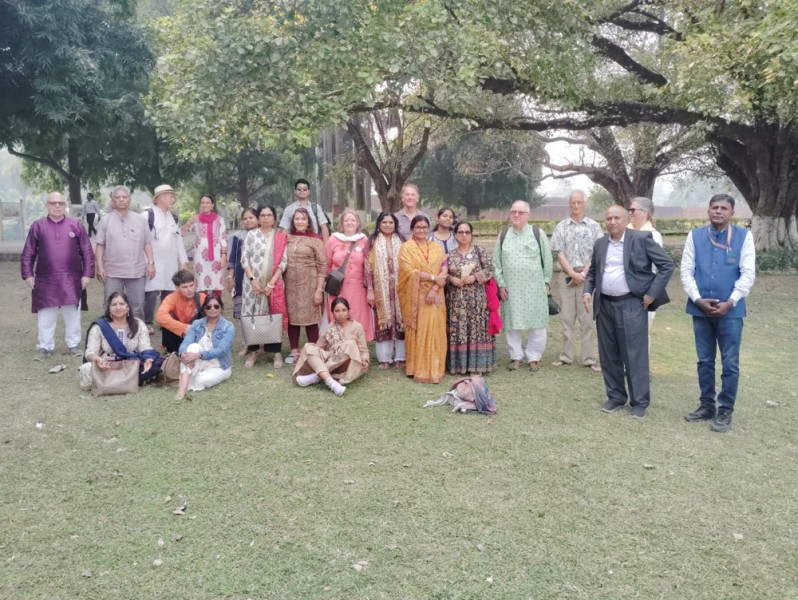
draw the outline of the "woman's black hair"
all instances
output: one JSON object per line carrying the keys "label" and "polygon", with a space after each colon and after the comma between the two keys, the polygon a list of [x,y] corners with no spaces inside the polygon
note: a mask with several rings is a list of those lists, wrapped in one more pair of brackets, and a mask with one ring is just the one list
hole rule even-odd
{"label": "woman's black hair", "polygon": [[[452,215],[453,227],[455,223],[457,218],[457,217],[453,209],[445,207],[439,210],[437,214],[438,219],[445,212],[449,211]],[[436,231],[438,229],[438,225],[436,221],[436,225],[433,227],[432,231]]]}
{"label": "woman's black hair", "polygon": [[306,215],[308,223],[308,227],[307,231],[311,233],[317,233],[315,227],[313,220],[311,218],[310,213],[306,208],[302,207],[298,207],[295,211],[293,217],[292,215],[291,222],[289,228],[289,233],[293,235],[297,233],[294,222],[294,219],[297,213],[301,213]]}
{"label": "woman's black hair", "polygon": [[394,224],[394,233],[398,235],[398,230],[399,226],[397,217],[393,213],[389,211],[382,211],[377,217],[375,223],[375,229],[373,233],[369,236],[369,244],[372,245],[377,236],[380,232],[380,225],[385,218],[389,217],[393,220]]}
{"label": "woman's black hair", "polygon": [[210,301],[216,300],[220,304],[221,309],[224,309],[224,305],[222,300],[220,296],[214,292],[209,292],[206,296],[202,304],[202,311],[206,310],[208,305]]}
{"label": "woman's black hair", "polygon": [[470,233],[473,233],[473,227],[470,222],[463,220],[464,221],[459,221],[454,224],[453,227],[454,232],[457,233],[457,231],[461,225],[467,225]]}
{"label": "woman's black hair", "polygon": [[257,215],[259,219],[261,212],[265,209],[269,209],[272,213],[274,217],[275,221],[275,228],[277,227],[278,219],[278,214],[276,210],[273,206],[269,205],[259,205],[257,209]]}
{"label": "woman's black hair", "polygon": [[130,302],[126,294],[120,291],[114,291],[109,297],[106,303],[106,309],[103,316],[107,321],[112,322],[113,319],[110,313],[110,305],[112,301],[119,297],[121,297],[128,307],[128,313],[126,318],[129,331],[129,336],[132,338],[138,334],[138,323],[131,309]]}
{"label": "woman's black hair", "polygon": [[423,221],[429,226],[430,224],[429,218],[422,214],[417,214],[411,221],[410,229],[412,230],[418,222]]}
{"label": "woman's black hair", "polygon": [[242,212],[242,213],[241,217],[243,221],[243,216],[248,213],[251,213],[256,219],[259,217],[258,208],[256,207],[250,207],[252,206],[245,208]]}
{"label": "woman's black hair", "polygon": [[348,301],[346,298],[339,296],[332,301],[330,310],[333,312],[337,305],[342,304],[348,309],[346,310],[350,310],[350,306]]}
{"label": "woman's black hair", "polygon": [[200,203],[202,199],[203,198],[207,198],[211,200],[212,204],[213,205],[212,210],[214,213],[218,213],[216,202],[215,198],[210,194],[206,193],[202,194],[200,198]]}

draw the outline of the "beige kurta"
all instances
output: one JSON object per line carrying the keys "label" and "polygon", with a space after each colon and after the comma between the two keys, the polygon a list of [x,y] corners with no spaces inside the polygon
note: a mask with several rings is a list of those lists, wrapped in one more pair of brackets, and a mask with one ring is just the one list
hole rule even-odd
{"label": "beige kurta", "polygon": [[320,324],[322,316],[323,303],[317,306],[314,305],[314,295],[319,283],[319,276],[324,277],[326,273],[326,256],[323,241],[318,238],[307,236],[290,235],[288,239],[287,252],[287,264],[284,276],[286,300],[289,324],[302,326]]}
{"label": "beige kurta", "polygon": [[303,347],[291,378],[296,382],[297,376],[306,375],[317,372],[310,363],[322,364],[316,359],[320,359],[330,374],[344,386],[355,380],[365,373],[364,362],[369,360],[369,352],[363,327],[355,321],[351,321],[345,331],[335,323],[330,324],[321,334],[317,343],[306,343]]}

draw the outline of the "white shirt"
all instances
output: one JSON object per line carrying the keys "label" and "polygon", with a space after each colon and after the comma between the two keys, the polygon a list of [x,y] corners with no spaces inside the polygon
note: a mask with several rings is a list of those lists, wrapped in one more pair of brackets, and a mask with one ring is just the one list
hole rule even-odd
{"label": "white shirt", "polygon": [[[153,211],[154,218],[151,243],[155,268],[155,275],[153,279],[148,279],[145,284],[145,291],[173,290],[172,276],[178,270],[179,264],[189,262],[181,233],[179,228],[170,212],[165,212],[156,205],[149,209]],[[145,211],[144,216],[148,217]]]}
{"label": "white shirt", "polygon": [[623,259],[623,247],[625,236],[625,231],[622,238],[616,242],[609,238],[603,273],[602,282],[600,293],[612,296],[621,296],[631,292],[626,280]]}
{"label": "white shirt", "polygon": [[[756,265],[755,248],[752,233],[747,231],[744,240],[739,259],[740,276],[736,281],[729,299],[735,307],[739,300],[748,296],[755,280]],[[687,237],[684,248],[680,268],[680,276],[683,289],[694,303],[701,298],[695,278],[695,248],[691,231]]]}

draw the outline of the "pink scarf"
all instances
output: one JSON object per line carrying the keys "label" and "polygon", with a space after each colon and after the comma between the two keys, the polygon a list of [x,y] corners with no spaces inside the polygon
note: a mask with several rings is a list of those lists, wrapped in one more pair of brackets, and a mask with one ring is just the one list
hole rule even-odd
{"label": "pink scarf", "polygon": [[217,214],[212,212],[208,213],[199,213],[199,223],[206,225],[206,235],[208,242],[208,258],[211,262],[215,259],[214,250],[214,223],[218,216]]}

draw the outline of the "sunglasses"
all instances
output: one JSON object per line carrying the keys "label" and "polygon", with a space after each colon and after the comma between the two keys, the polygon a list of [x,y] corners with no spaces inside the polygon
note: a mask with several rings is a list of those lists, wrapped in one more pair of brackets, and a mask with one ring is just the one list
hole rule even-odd
{"label": "sunglasses", "polygon": [[220,309],[221,309],[221,306],[218,304],[207,304],[205,308],[206,310],[211,309],[215,309],[213,310]]}

